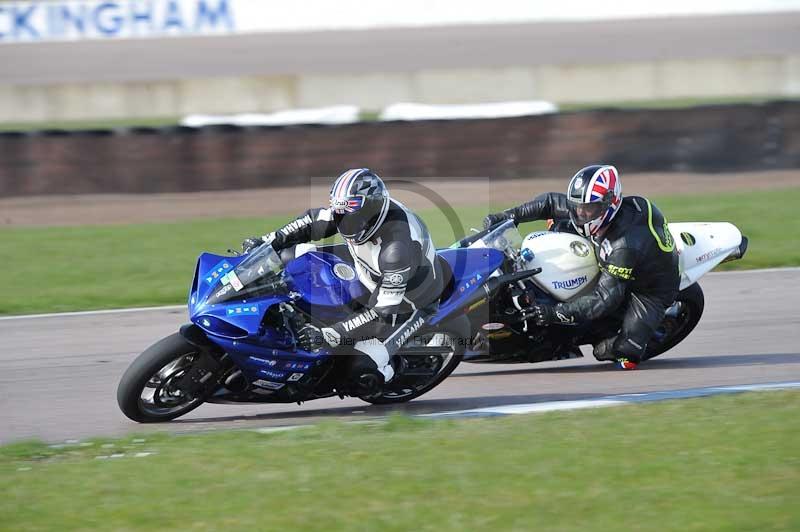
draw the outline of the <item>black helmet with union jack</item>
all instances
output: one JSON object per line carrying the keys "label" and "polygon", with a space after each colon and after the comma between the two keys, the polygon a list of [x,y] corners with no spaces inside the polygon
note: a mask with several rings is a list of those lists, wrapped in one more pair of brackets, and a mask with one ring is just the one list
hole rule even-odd
{"label": "black helmet with union jack", "polygon": [[346,171],[338,177],[331,188],[330,197],[330,208],[336,221],[340,234],[347,240],[355,244],[362,244],[372,237],[384,221],[389,207],[389,196],[386,186],[379,176],[367,168],[360,168]]}
{"label": "black helmet with union jack", "polygon": [[622,188],[617,169],[613,166],[609,165],[596,164],[585,167],[578,171],[569,182],[567,194],[567,203],[572,224],[579,233],[586,237],[596,236],[598,232],[609,224],[619,210],[622,200]]}

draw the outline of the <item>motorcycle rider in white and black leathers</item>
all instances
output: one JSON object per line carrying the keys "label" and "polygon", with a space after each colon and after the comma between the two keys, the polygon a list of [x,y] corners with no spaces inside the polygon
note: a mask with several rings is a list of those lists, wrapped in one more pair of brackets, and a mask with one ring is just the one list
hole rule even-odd
{"label": "motorcycle rider in white and black leathers", "polygon": [[567,302],[550,305],[539,303],[532,306],[532,316],[539,326],[553,323],[564,324],[599,320],[619,308],[624,308],[622,325],[618,333],[594,342],[594,355],[599,360],[614,360],[621,369],[635,369],[645,352],[646,347],[678,292],[680,279],[677,253],[664,216],[650,201],[642,197],[622,197],[620,179],[616,168],[609,165],[592,165],[579,170],[571,180],[566,194],[546,193],[525,204],[487,217],[484,223],[489,226],[505,219],[513,219],[517,223],[543,219],[553,219],[563,227],[565,221],[570,221],[573,231],[590,239],[594,246],[601,270],[599,280],[593,292]]}
{"label": "motorcycle rider in white and black leathers", "polygon": [[[425,324],[427,318],[436,310],[443,287],[441,266],[436,257],[435,248],[428,231],[421,219],[399,202],[390,198],[387,188],[378,175],[366,168],[350,169],[340,175],[331,188],[328,208],[311,209],[273,233],[245,240],[242,247],[245,251],[269,241],[278,253],[295,245],[334,236],[338,232],[343,238],[354,263],[358,279],[372,293],[362,311],[336,324],[321,328],[308,324],[298,334],[301,344],[310,349],[318,348],[324,343],[333,347],[348,345],[367,356],[358,363],[365,373],[358,377],[363,384],[370,382],[370,374],[380,377],[379,385],[390,381],[395,373],[390,359],[409,338]],[[386,339],[380,342],[375,338],[378,334]]]}

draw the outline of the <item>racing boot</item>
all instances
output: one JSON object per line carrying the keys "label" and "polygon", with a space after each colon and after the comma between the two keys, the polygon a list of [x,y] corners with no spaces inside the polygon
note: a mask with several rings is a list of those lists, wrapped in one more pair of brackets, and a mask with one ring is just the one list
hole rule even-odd
{"label": "racing boot", "polygon": [[597,342],[593,347],[593,356],[599,361],[608,361],[613,362],[616,367],[623,370],[635,370],[640,362],[640,358],[632,355],[623,355],[615,351],[614,346],[617,337],[612,337]]}
{"label": "racing boot", "polygon": [[364,340],[355,343],[354,348],[357,351],[368,356],[374,363],[378,371],[383,378],[383,383],[387,383],[391,381],[394,376],[394,369],[390,361],[390,355],[386,347],[383,342],[376,338]]}
{"label": "racing boot", "polygon": [[593,354],[597,361],[615,361],[617,357],[615,355],[613,347],[616,337],[610,337],[593,344]]}
{"label": "racing boot", "polygon": [[350,380],[352,384],[351,394],[363,398],[379,396],[383,393],[385,385],[394,377],[394,369],[390,363],[388,353],[384,353],[380,348],[373,345],[384,346],[379,340],[372,341],[358,341],[354,347],[357,351],[350,371]]}

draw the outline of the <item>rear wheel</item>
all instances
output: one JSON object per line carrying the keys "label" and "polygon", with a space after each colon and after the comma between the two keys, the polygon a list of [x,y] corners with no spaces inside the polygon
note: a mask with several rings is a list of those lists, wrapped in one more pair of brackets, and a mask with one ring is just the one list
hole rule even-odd
{"label": "rear wheel", "polygon": [[451,374],[462,360],[465,347],[459,334],[445,326],[443,329],[430,331],[412,339],[394,356],[393,363],[396,368],[396,376],[384,389],[380,395],[359,398],[373,404],[393,404],[407,402],[424,394],[436,387]]}
{"label": "rear wheel", "polygon": [[675,302],[667,311],[665,317],[648,344],[642,359],[647,360],[664,353],[685,339],[697,325],[702,315],[704,307],[704,297],[702,289],[698,284],[694,283],[685,289],[679,292]]}
{"label": "rear wheel", "polygon": [[183,415],[200,406],[216,383],[214,371],[216,363],[210,356],[186,341],[178,332],[154,344],[137,357],[121,378],[117,392],[117,398],[120,409],[128,418],[141,423],[168,421]]}

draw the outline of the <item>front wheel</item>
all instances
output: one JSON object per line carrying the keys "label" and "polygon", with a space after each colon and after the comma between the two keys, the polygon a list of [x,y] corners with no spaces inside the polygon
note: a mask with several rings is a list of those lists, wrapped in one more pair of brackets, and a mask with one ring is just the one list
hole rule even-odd
{"label": "front wheel", "polygon": [[698,323],[702,315],[704,307],[704,295],[700,286],[695,283],[680,291],[672,306],[667,310],[665,317],[646,348],[643,360],[648,360],[666,352],[682,341],[691,333]]}
{"label": "front wheel", "polygon": [[119,407],[128,418],[141,423],[161,422],[174,419],[187,413],[201,405],[215,382],[214,375],[215,360],[184,339],[178,332],[154,344],[137,357],[123,375],[118,386],[117,399]]}
{"label": "front wheel", "polygon": [[465,343],[459,333],[446,325],[439,329],[431,330],[412,339],[395,355],[393,362],[396,368],[396,374],[393,380],[385,386],[380,395],[359,397],[364,401],[374,404],[394,404],[407,402],[424,394],[436,387],[453,372],[463,358]]}

